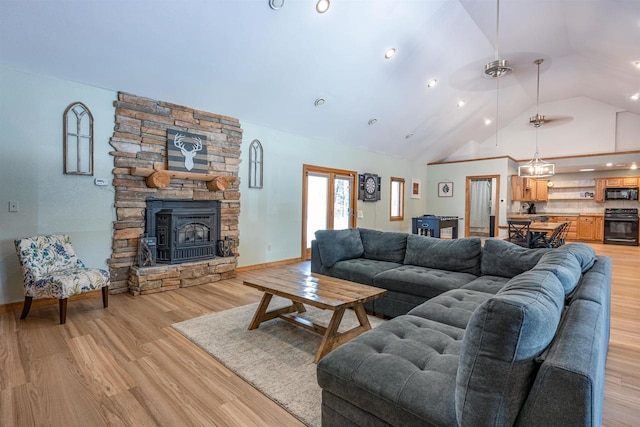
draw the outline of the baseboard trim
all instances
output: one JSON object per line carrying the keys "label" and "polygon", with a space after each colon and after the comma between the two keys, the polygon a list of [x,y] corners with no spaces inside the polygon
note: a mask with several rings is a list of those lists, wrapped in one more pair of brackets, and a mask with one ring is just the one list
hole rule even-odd
{"label": "baseboard trim", "polygon": [[[24,303],[24,301],[14,302],[0,305],[0,313],[3,313],[15,311],[21,311]],[[40,298],[36,299],[34,298],[31,308],[57,304],[59,300],[54,298]],[[101,291],[99,288],[98,290],[90,291],[69,298],[69,301],[72,301],[90,298],[101,297]]]}
{"label": "baseboard trim", "polygon": [[266,263],[250,265],[248,266],[239,267],[235,270],[238,272],[257,270],[266,268],[277,267],[303,262],[305,260],[300,257],[299,258],[295,258],[284,260]]}

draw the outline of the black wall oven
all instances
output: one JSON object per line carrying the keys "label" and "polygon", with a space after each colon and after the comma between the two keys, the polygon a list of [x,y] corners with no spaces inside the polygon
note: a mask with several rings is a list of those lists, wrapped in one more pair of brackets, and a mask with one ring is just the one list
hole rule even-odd
{"label": "black wall oven", "polygon": [[638,233],[638,209],[634,208],[606,208],[604,218],[604,244],[614,244],[635,246],[639,246]]}

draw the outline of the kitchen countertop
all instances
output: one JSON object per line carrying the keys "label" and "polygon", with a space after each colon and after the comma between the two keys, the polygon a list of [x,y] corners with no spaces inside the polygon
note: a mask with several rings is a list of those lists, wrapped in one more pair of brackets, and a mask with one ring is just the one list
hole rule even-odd
{"label": "kitchen countertop", "polygon": [[525,219],[533,217],[550,216],[560,216],[564,217],[575,216],[575,217],[582,216],[604,216],[604,213],[596,213],[598,212],[590,213],[581,213],[559,212],[545,212],[533,214],[524,214],[516,212],[509,213],[508,211],[507,216],[508,219]]}

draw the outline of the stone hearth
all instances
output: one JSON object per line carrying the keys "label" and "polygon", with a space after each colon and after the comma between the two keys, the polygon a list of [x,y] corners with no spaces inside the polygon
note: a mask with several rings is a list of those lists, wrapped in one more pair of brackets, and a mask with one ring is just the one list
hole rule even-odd
{"label": "stone hearth", "polygon": [[[197,110],[182,106],[119,92],[115,107],[115,129],[109,144],[115,149],[110,154],[114,157],[113,184],[115,191],[116,219],[114,223],[112,254],[108,262],[111,275],[110,293],[130,292],[135,295],[158,292],[207,283],[235,276],[238,254],[228,257],[218,257],[201,261],[141,268],[136,266],[139,238],[145,235],[145,214],[147,199],[215,200],[220,202],[220,239],[229,238],[239,241],[238,220],[240,211],[239,170],[242,136],[242,130],[237,119]],[[146,168],[160,170],[167,170],[167,130],[174,130],[206,136],[208,169],[210,174],[237,178],[224,191],[210,191],[204,181],[173,178],[166,188],[149,188],[144,177],[131,174],[133,168]]]}

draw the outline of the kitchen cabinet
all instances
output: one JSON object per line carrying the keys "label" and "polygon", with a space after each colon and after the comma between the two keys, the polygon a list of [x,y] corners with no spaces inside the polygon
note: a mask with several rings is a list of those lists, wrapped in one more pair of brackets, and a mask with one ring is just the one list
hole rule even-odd
{"label": "kitchen cabinet", "polygon": [[583,216],[581,215],[578,219],[578,240],[585,240],[589,241],[594,240],[595,233],[594,222],[595,218],[590,216]]}
{"label": "kitchen cabinet", "polygon": [[607,181],[603,178],[597,178],[595,182],[596,186],[595,187],[595,201],[598,202],[605,202],[604,195],[605,181]]}
{"label": "kitchen cabinet", "polygon": [[511,201],[523,201],[524,193],[524,180],[516,175],[511,175]]}
{"label": "kitchen cabinet", "polygon": [[548,186],[549,180],[543,180],[537,179],[539,180],[535,180],[535,188],[534,201],[547,201],[548,199]]}
{"label": "kitchen cabinet", "polygon": [[604,217],[602,216],[598,216],[594,217],[594,240],[601,242],[603,241],[604,237]]}
{"label": "kitchen cabinet", "polygon": [[577,240],[578,234],[578,216],[549,216],[549,222],[569,222],[569,228],[566,235],[566,239],[571,240]]}
{"label": "kitchen cabinet", "polygon": [[549,181],[547,180],[520,177],[514,174],[511,178],[511,200],[514,201],[536,202],[548,200],[548,189],[547,185]]}
{"label": "kitchen cabinet", "polygon": [[586,215],[580,215],[578,219],[578,240],[596,241],[603,242],[604,225],[604,216]]}
{"label": "kitchen cabinet", "polygon": [[638,177],[612,177],[610,178],[604,178],[605,182],[604,186],[609,188],[624,187],[633,187],[638,186]]}

